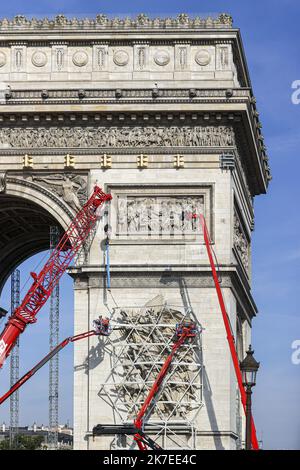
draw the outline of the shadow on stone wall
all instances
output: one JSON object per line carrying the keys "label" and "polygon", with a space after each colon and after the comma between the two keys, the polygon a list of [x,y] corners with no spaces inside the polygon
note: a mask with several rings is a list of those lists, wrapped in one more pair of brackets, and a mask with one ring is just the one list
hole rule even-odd
{"label": "shadow on stone wall", "polygon": [[225,450],[225,449],[222,443],[221,437],[217,435],[220,431],[219,430],[216,416],[213,404],[212,396],[212,392],[209,380],[205,367],[203,367],[203,393],[204,401],[207,411],[211,429],[214,434],[213,437],[215,445],[215,450]]}
{"label": "shadow on stone wall", "polygon": [[103,360],[105,351],[104,350],[105,345],[104,340],[102,337],[98,337],[99,341],[97,345],[90,348],[89,353],[85,360],[82,364],[75,366],[74,370],[79,371],[84,370],[86,375],[87,373],[88,375],[89,370],[96,368]]}

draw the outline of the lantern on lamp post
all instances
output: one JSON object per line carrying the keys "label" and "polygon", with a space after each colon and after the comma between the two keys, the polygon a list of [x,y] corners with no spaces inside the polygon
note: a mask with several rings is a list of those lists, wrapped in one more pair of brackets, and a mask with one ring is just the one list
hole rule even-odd
{"label": "lantern on lamp post", "polygon": [[246,401],[246,450],[251,450],[251,444],[252,422],[252,414],[251,410],[252,404],[252,397],[251,399],[252,391],[252,387],[256,385],[256,378],[257,372],[259,368],[260,363],[257,362],[253,356],[254,352],[250,345],[248,350],[244,359],[240,364],[240,367],[242,374],[243,385],[245,388],[247,400]]}

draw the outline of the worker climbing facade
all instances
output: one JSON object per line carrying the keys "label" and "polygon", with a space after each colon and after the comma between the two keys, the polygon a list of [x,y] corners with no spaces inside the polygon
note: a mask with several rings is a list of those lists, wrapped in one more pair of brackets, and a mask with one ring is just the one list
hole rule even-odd
{"label": "worker climbing facade", "polygon": [[[163,448],[237,449],[243,439],[238,426],[243,414],[237,405],[241,397],[199,218],[201,213],[205,218],[226,308],[238,355],[242,359],[250,342],[252,323],[258,311],[251,293],[251,237],[254,226],[253,197],[266,193],[270,177],[268,160],[239,30],[235,29],[229,14],[207,19],[182,14],[175,18],[150,18],[142,14],[133,19],[123,18],[110,19],[103,14],[88,20],[72,20],[61,16],[41,23],[21,17],[0,22],[2,41],[0,51],[1,102],[2,124],[0,131],[0,201],[4,216],[12,221],[7,234],[0,234],[1,285],[16,265],[29,255],[49,246],[49,225],[57,225],[66,231],[97,185],[113,199],[96,210],[97,226],[89,227],[89,236],[69,271],[74,280],[75,307],[74,316],[75,335],[95,329],[95,333],[75,343],[74,376],[74,445],[76,449],[138,448],[138,439]],[[173,348],[187,327],[193,325],[189,335],[176,351],[162,383],[139,424],[139,439],[134,424]],[[16,236],[21,226],[25,229],[21,238]]]}

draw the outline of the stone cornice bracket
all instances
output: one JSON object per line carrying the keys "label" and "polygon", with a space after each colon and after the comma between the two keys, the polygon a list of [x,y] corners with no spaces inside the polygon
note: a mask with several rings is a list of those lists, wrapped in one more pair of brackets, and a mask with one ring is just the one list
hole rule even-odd
{"label": "stone cornice bracket", "polygon": [[23,41],[25,40],[21,41],[20,40],[16,41],[11,41],[8,43],[10,47],[11,46],[23,46],[21,47],[25,46],[25,48],[28,44],[28,41]]}
{"label": "stone cornice bracket", "polygon": [[172,43],[176,45],[188,45],[192,44],[192,40],[182,38],[182,39],[173,40]]}
{"label": "stone cornice bracket", "polygon": [[6,172],[1,172],[0,175],[0,193],[5,193],[6,189]]}
{"label": "stone cornice bracket", "polygon": [[90,41],[91,46],[92,45],[105,46],[110,44],[110,41],[108,40],[102,39],[104,40],[100,39],[102,40],[94,40]]}
{"label": "stone cornice bracket", "polygon": [[76,30],[80,29],[87,30],[105,30],[118,29],[122,30],[126,29],[145,30],[153,29],[157,30],[162,29],[225,29],[232,28],[233,24],[232,18],[229,14],[223,13],[216,17],[211,16],[204,18],[198,16],[192,17],[184,13],[178,14],[177,17],[157,18],[151,18],[142,13],[133,18],[126,17],[120,18],[109,18],[103,14],[98,14],[95,19],[89,18],[68,18],[64,15],[58,15],[52,19],[47,18],[39,19],[35,18],[29,19],[19,14],[12,19],[3,18],[0,22],[0,30],[9,32],[14,31],[28,31],[37,30],[41,31],[50,30]]}
{"label": "stone cornice bracket", "polygon": [[136,45],[150,45],[151,43],[151,41],[150,40],[142,39],[135,39],[137,40],[133,40],[132,39],[131,44]]}
{"label": "stone cornice bracket", "polygon": [[69,44],[69,42],[65,40],[58,40],[54,41],[51,41],[49,42],[50,46],[68,46]]}

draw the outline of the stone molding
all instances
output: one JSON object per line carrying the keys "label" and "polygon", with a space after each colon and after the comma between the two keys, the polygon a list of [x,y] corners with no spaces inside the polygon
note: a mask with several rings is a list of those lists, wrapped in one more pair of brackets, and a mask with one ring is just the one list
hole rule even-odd
{"label": "stone molding", "polygon": [[20,80],[32,79],[36,82],[48,82],[53,79],[53,74],[63,82],[67,79],[63,74],[69,73],[67,80],[72,79],[79,80],[78,73],[82,71],[88,74],[89,78],[83,78],[84,82],[91,80],[108,80],[141,79],[153,82],[153,74],[165,75],[168,79],[176,80],[183,72],[185,81],[189,73],[189,80],[201,79],[231,81],[232,86],[238,86],[239,82],[236,78],[237,71],[232,54],[232,45],[230,41],[222,46],[213,42],[206,45],[202,44],[197,41],[192,41],[187,45],[179,47],[174,41],[163,39],[142,47],[127,40],[119,43],[113,41],[106,45],[95,45],[89,41],[70,44],[52,44],[45,42],[43,46],[38,43],[30,43],[22,45],[12,41],[8,44],[1,42],[0,69],[0,75],[6,81],[12,82]]}
{"label": "stone molding", "polygon": [[63,200],[55,194],[44,187],[30,180],[30,179],[7,176],[6,179],[6,186],[9,184],[20,185],[38,192],[45,195],[48,198],[53,201],[53,203],[62,209],[64,213],[68,216],[71,221],[74,217],[74,212],[71,211]]}
{"label": "stone molding", "polygon": [[230,15],[223,13],[216,17],[210,17],[202,18],[198,16],[191,17],[183,12],[176,17],[158,18],[151,18],[142,13],[133,18],[128,17],[122,18],[115,17],[111,18],[103,14],[99,14],[94,18],[69,18],[61,14],[51,19],[47,18],[39,19],[35,18],[29,19],[22,15],[18,15],[11,19],[3,18],[0,22],[0,29],[2,32],[19,31],[40,31],[38,32],[57,30],[61,31],[70,30],[136,30],[141,30],[146,31],[150,29],[158,30],[173,29],[193,29],[197,30],[206,29],[228,29],[232,28],[233,21]]}
{"label": "stone molding", "polygon": [[232,126],[192,126],[177,125],[127,126],[73,126],[51,126],[37,126],[34,128],[20,127],[2,127],[0,130],[0,145],[2,148],[25,148],[29,149],[34,148],[93,148],[97,147],[114,148],[126,148],[130,147],[139,148],[146,148],[155,146],[162,147],[231,147],[235,146],[235,140],[234,131]]}
{"label": "stone molding", "polygon": [[[41,102],[42,98],[40,89],[23,90],[13,89],[11,92],[10,104],[14,104],[16,101],[21,102],[29,100],[33,103],[37,102]],[[158,96],[154,99],[155,102],[162,99],[170,99],[185,98],[190,101],[190,88],[158,88]],[[122,90],[122,99],[116,100],[123,103],[126,99],[137,99],[141,100],[146,99],[153,98],[153,92],[152,88],[131,88]],[[206,89],[194,88],[195,95],[192,100],[193,104],[198,98],[205,99],[218,99],[222,98],[228,100],[226,93],[227,89]],[[116,97],[115,89],[87,89],[84,103],[88,100],[102,99],[108,102],[112,102]],[[55,90],[47,90],[48,96],[47,100],[67,100],[78,99],[78,90],[57,89]],[[231,102],[242,99],[251,99],[251,93],[249,88],[233,88],[232,93]]]}
{"label": "stone molding", "polygon": [[[155,273],[151,272],[134,272],[126,271],[123,273],[115,273],[112,269],[111,274],[112,288],[178,288],[180,280],[184,277],[187,288],[206,288],[214,288],[214,282],[210,273],[193,272],[187,273],[186,272],[166,273],[163,271]],[[105,288],[105,272],[99,272],[98,274],[92,273],[87,274],[87,273],[76,272],[72,267],[70,274],[75,280],[74,289],[99,288]],[[231,275],[226,274],[222,274],[222,286],[229,289],[232,285]]]}
{"label": "stone molding", "polygon": [[[164,155],[174,157],[176,152],[174,147],[155,147],[149,148],[145,147],[135,148],[122,148],[122,150],[115,148],[102,147],[100,148],[75,148],[73,154],[76,156],[93,156],[97,157],[101,156],[105,153],[118,156],[120,155],[126,155],[137,156],[143,153],[143,149],[149,155]],[[66,147],[66,148],[34,148],[29,151],[32,156],[65,156],[70,149]],[[210,154],[219,155],[222,149],[219,147],[205,147],[201,148],[197,147],[180,147],[180,153],[191,155],[200,155],[204,154],[207,155],[208,149]],[[7,156],[24,156],[26,149],[22,148],[0,149],[1,166],[5,165],[5,160],[2,159]],[[96,158],[91,167],[91,169],[100,168],[100,160]],[[172,159],[171,165],[174,169],[174,164]],[[232,147],[228,147],[228,149],[235,149]],[[136,158],[133,162],[136,163]]]}
{"label": "stone molding", "polygon": [[[70,152],[70,147],[75,155],[83,155],[98,156],[104,153],[115,155],[137,155],[144,153],[151,155],[173,155],[179,152],[183,154],[199,155],[207,153],[220,154],[225,151],[234,153],[236,157],[236,168],[241,177],[250,201],[253,195],[259,194],[260,190],[253,175],[253,165],[247,152],[247,141],[239,130],[241,117],[233,115],[187,114],[173,113],[169,115],[151,113],[143,115],[125,115],[121,114],[66,116],[57,115],[49,122],[47,115],[41,116],[37,115],[24,122],[24,115],[12,115],[9,119],[5,119],[0,130],[0,157],[22,155],[29,152],[33,155],[65,155]],[[264,169],[266,182],[270,171],[268,161],[263,154],[259,160]],[[175,140],[171,139],[170,129],[186,129],[190,136],[195,135],[195,139],[189,138],[181,133],[175,132]],[[6,171],[6,161],[1,159],[1,169]],[[145,140],[144,130],[149,129],[149,139]],[[161,142],[154,136],[161,131]],[[123,130],[118,137],[119,129]],[[101,125],[95,125],[99,120]],[[97,165],[98,160],[93,163]],[[19,169],[18,164],[15,169]],[[81,121],[75,124],[77,120]]]}
{"label": "stone molding", "polygon": [[[215,289],[215,287],[211,273],[207,266],[194,266],[186,267],[185,271],[180,270],[180,267],[171,271],[166,271],[162,265],[159,271],[149,271],[149,265],[146,270],[139,266],[132,266],[122,266],[121,271],[115,271],[113,265],[111,268],[111,287],[115,289],[148,288],[179,288],[180,283],[184,278],[186,288],[210,288]],[[227,288],[232,289],[239,305],[242,317],[250,323],[252,318],[257,314],[257,308],[251,293],[249,283],[240,271],[239,267],[234,268],[231,264],[230,266],[220,266],[220,271],[222,282],[222,288]],[[87,267],[88,273],[83,266],[79,268],[70,268],[68,272],[74,280],[74,290],[97,289],[106,288],[106,273],[103,267],[95,267],[91,266]]]}
{"label": "stone molding", "polygon": [[111,241],[116,244],[125,240],[126,244],[131,244],[160,241],[169,244],[184,240],[188,242],[203,237],[198,233],[197,225],[187,215],[195,212],[205,214],[207,224],[210,228],[211,238],[214,239],[214,227],[212,214],[214,203],[214,184],[179,184],[175,185],[159,183],[138,185],[134,184],[108,184],[107,188],[113,197],[110,213],[110,222],[112,229]]}

